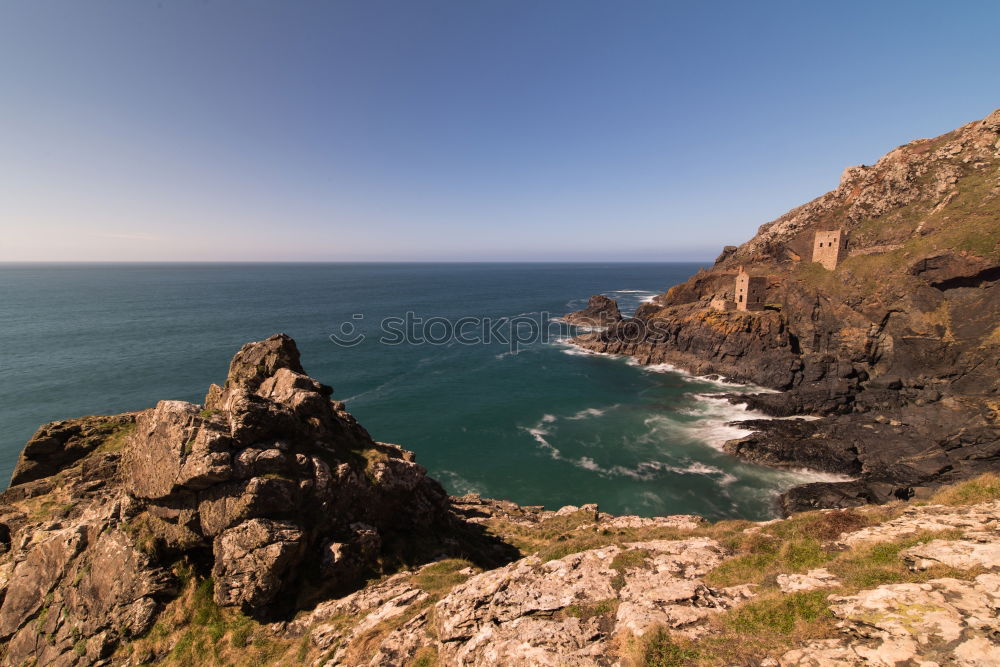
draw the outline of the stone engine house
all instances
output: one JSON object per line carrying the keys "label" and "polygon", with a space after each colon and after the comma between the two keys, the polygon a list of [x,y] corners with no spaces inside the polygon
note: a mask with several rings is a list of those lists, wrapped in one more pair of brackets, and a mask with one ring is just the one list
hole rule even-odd
{"label": "stone engine house", "polygon": [[751,277],[741,265],[736,279],[735,292],[736,309],[742,311],[756,311],[763,310],[765,306],[764,301],[767,281],[766,277]]}
{"label": "stone engine house", "polygon": [[817,231],[814,240],[812,261],[822,264],[826,269],[831,270],[836,268],[842,255],[846,255],[847,245],[847,239],[840,229],[828,231]]}

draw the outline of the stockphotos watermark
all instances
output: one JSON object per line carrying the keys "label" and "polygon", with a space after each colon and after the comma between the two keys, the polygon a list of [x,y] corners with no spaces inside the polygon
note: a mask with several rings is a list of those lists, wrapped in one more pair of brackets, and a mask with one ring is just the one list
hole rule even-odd
{"label": "stockphotos watermark", "polygon": [[[457,318],[437,316],[421,316],[408,310],[402,317],[396,316],[384,317],[378,324],[377,342],[383,345],[444,346],[455,345],[505,345],[510,353],[517,354],[520,349],[532,344],[555,342],[592,329],[588,327],[570,324],[544,311],[514,316],[468,316]],[[361,344],[370,338],[363,313],[354,313],[350,319],[341,323],[337,331],[329,335],[329,339],[338,346],[350,348]],[[647,322],[642,320],[630,319],[615,324],[615,340],[623,343],[638,342],[649,339],[653,335],[663,336],[666,332],[656,330],[657,321]]]}

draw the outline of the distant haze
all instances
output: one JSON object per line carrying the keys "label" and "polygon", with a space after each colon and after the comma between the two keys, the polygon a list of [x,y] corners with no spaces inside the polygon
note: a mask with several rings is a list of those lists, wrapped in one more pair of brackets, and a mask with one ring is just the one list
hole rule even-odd
{"label": "distant haze", "polygon": [[993,2],[649,2],[527,1],[176,2],[39,0],[0,3],[0,261],[637,260],[705,260],[752,236],[759,225],[836,186],[843,167],[873,161],[898,144],[948,131],[1000,107],[1000,4]]}

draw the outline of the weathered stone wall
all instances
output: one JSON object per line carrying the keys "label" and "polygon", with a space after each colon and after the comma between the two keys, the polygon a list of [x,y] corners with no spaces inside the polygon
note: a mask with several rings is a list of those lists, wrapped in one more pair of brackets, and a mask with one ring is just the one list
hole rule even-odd
{"label": "weathered stone wall", "polygon": [[831,270],[835,269],[840,261],[841,253],[845,246],[845,240],[840,229],[832,231],[816,231],[813,250],[813,262],[817,262],[823,265],[826,269]]}
{"label": "weathered stone wall", "polygon": [[762,277],[751,277],[745,272],[741,271],[737,276],[736,283],[736,306],[739,311],[756,311],[764,309],[764,300],[766,289],[766,278]]}

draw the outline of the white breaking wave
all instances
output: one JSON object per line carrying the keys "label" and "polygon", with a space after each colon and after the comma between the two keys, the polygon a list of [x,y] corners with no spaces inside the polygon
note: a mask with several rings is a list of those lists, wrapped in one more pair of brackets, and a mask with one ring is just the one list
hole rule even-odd
{"label": "white breaking wave", "polygon": [[580,347],[570,342],[568,338],[553,340],[553,344],[563,347],[561,351],[565,354],[572,356],[588,356],[605,357],[611,359],[619,359],[623,357],[622,355],[599,352]]}
{"label": "white breaking wave", "polygon": [[719,375],[707,375],[697,376],[669,363],[664,363],[645,365],[630,357],[628,364],[649,372],[679,374],[684,381],[714,384],[720,387],[737,389],[742,390],[746,393],[781,393],[776,390],[749,383],[740,383],[724,380]]}
{"label": "white breaking wave", "polygon": [[[587,456],[576,458],[567,457],[554,445],[548,439],[552,434],[550,426],[559,419],[554,415],[546,413],[533,427],[520,427],[531,436],[542,450],[546,452],[553,460],[563,461],[583,469],[605,476],[618,476],[647,481],[664,472],[685,475],[691,474],[718,477],[717,483],[724,486],[737,480],[735,476],[723,470],[699,461],[682,461],[679,466],[653,460],[644,461],[632,468],[621,465],[606,467],[600,465],[594,458]],[[592,408],[581,411],[565,419],[569,420],[603,415],[609,408],[602,410]],[[645,420],[646,425],[654,424],[658,418],[652,417]]]}
{"label": "white breaking wave", "polygon": [[471,493],[477,493],[484,494],[485,487],[474,484],[455,472],[450,470],[440,470],[435,474],[440,478],[442,478],[446,485],[452,489],[456,495],[463,495]]}
{"label": "white breaking wave", "polygon": [[739,439],[751,434],[754,430],[738,425],[741,421],[752,419],[767,419],[768,417],[762,413],[749,410],[745,404],[732,404],[726,399],[704,394],[696,394],[699,401],[694,407],[677,410],[679,413],[694,417],[696,421],[676,424],[676,428],[685,433],[692,439],[702,442],[719,451],[724,451],[724,443],[730,440]]}
{"label": "white breaking wave", "polygon": [[549,431],[542,426],[544,420],[534,427],[522,427],[532,436],[542,449],[546,450],[554,460],[562,460],[559,450],[546,440],[545,436],[550,435]]}
{"label": "white breaking wave", "polygon": [[569,417],[565,419],[575,421],[593,417],[603,416],[607,411],[619,407],[619,404],[614,404],[603,409],[595,408],[587,408],[580,411]]}

